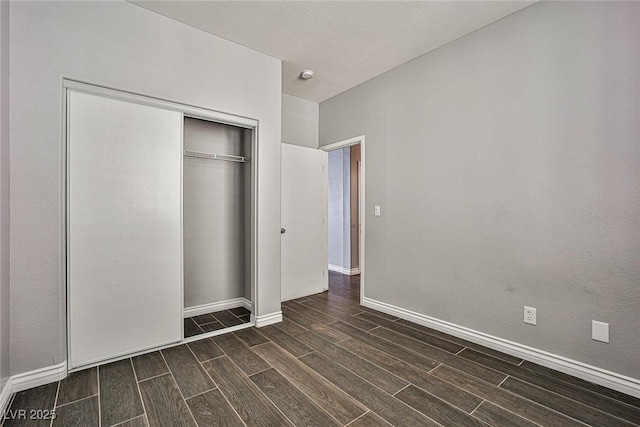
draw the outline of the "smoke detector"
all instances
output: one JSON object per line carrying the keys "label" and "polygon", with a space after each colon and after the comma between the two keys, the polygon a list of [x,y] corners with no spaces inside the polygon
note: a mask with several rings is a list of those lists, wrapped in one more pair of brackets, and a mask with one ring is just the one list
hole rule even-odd
{"label": "smoke detector", "polygon": [[300,75],[300,78],[304,80],[308,80],[314,77],[314,71],[310,70],[303,70]]}

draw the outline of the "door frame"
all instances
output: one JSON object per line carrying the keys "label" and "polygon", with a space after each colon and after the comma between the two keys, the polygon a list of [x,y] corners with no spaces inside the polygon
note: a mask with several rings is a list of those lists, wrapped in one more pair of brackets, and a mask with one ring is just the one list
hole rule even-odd
{"label": "door frame", "polygon": [[[259,120],[222,112],[107,87],[71,79],[63,78],[61,96],[62,123],[61,142],[61,189],[62,195],[60,232],[62,257],[61,263],[64,312],[65,312],[64,328],[66,339],[66,354],[65,369],[68,373],[154,351],[221,334],[255,326],[258,309],[258,297],[259,287],[257,270],[258,242],[257,226],[258,214],[257,192],[258,184],[258,134]],[[184,329],[180,341],[117,356],[78,367],[69,367],[70,340],[68,332],[71,328],[69,290],[69,258],[68,254],[69,210],[69,170],[68,129],[69,125],[68,102],[68,95],[71,91],[82,92],[103,97],[174,111],[182,113],[183,118],[188,117],[234,126],[251,130],[251,199],[252,203],[251,214],[251,319],[249,323],[202,334],[188,338],[184,337]],[[180,281],[181,297],[182,321],[184,317],[184,297],[183,280]],[[181,223],[181,246],[180,250],[182,266],[184,268],[183,251],[183,232]],[[183,152],[183,141],[181,137],[180,146]],[[181,185],[183,169],[181,158]],[[181,199],[181,222],[183,208]]]}
{"label": "door frame", "polygon": [[[360,280],[360,305],[362,305],[365,297],[365,281],[366,277],[365,260],[365,233],[366,229],[365,224],[365,169],[365,134],[342,140],[319,147],[319,149],[328,152],[360,144],[361,155],[360,164],[360,174],[358,206],[358,220],[360,229],[359,238],[359,251],[358,256],[359,260]],[[324,213],[328,219],[328,197],[325,197]],[[328,188],[328,172],[325,176],[325,188]],[[327,235],[326,247],[328,248],[328,232]]]}

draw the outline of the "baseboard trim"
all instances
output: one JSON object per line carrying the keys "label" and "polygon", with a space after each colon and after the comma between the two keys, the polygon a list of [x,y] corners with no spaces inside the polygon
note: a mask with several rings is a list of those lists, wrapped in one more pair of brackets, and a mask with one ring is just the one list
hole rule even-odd
{"label": "baseboard trim", "polygon": [[4,385],[0,394],[0,414],[5,414],[11,401],[12,394],[25,390],[58,381],[64,379],[67,375],[67,362],[65,361],[59,364],[30,371],[14,375],[8,378]]}
{"label": "baseboard trim", "polygon": [[194,317],[195,316],[229,309],[241,307],[251,310],[251,302],[245,298],[235,298],[227,300],[185,308],[183,312],[184,318]]}
{"label": "baseboard trim", "polygon": [[258,328],[266,326],[277,323],[282,322],[283,318],[282,311],[276,312],[261,316],[255,316],[255,326]]}
{"label": "baseboard trim", "polygon": [[9,405],[11,398],[13,394],[13,384],[12,379],[10,376],[5,383],[0,394],[0,414],[6,414],[8,409],[9,409]]}
{"label": "baseboard trim", "polygon": [[[25,390],[64,379],[67,375],[67,360],[59,364],[34,370],[14,375],[8,378],[0,393],[0,413],[4,413],[8,405],[13,394]],[[184,318],[232,308],[243,307],[251,310],[251,302],[245,298],[237,298],[229,300],[187,308],[184,309]],[[256,317],[256,326],[264,326],[282,321],[282,312],[278,312],[267,315]]]}
{"label": "baseboard trim", "polygon": [[59,364],[30,371],[12,376],[10,379],[12,384],[12,388],[11,390],[13,393],[64,379],[67,375],[67,360]]}
{"label": "baseboard trim", "polygon": [[341,266],[330,264],[329,263],[328,268],[328,270],[347,275],[359,275],[360,271],[358,267],[351,269],[345,268]]}
{"label": "baseboard trim", "polygon": [[558,355],[490,335],[448,322],[372,299],[364,297],[363,302],[364,306],[455,336],[529,361],[603,386],[632,396],[640,398],[640,379],[636,379],[622,375]]}

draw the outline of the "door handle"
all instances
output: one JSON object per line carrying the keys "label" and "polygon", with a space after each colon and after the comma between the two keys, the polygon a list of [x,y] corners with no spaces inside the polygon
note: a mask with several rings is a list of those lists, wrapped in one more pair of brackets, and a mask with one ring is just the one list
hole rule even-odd
{"label": "door handle", "polygon": [[286,229],[285,228],[281,228],[281,231],[280,229],[281,234],[282,234],[286,233]]}

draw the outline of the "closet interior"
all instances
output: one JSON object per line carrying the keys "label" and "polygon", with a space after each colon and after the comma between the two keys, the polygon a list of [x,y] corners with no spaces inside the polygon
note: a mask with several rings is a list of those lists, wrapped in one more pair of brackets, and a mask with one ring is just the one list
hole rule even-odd
{"label": "closet interior", "polygon": [[250,165],[251,159],[251,130],[189,117],[185,117],[183,133],[184,154],[183,165],[183,230],[184,264],[184,334],[185,338],[251,322],[251,192],[252,174]]}

